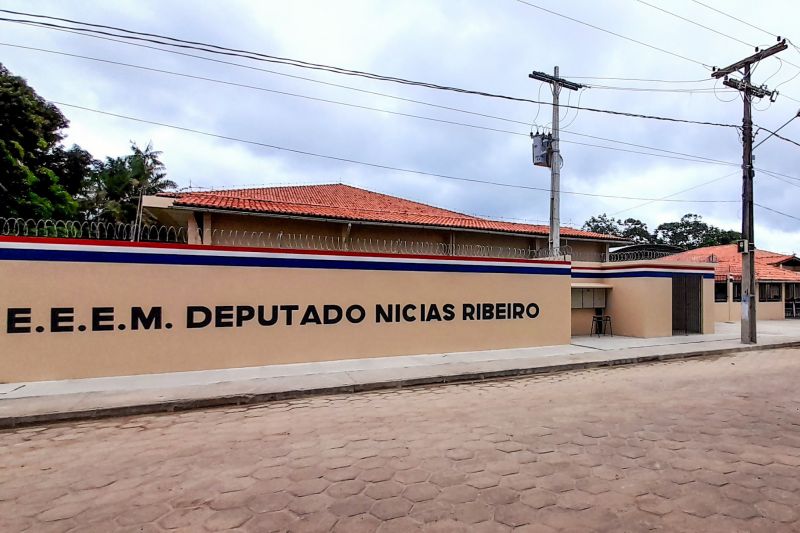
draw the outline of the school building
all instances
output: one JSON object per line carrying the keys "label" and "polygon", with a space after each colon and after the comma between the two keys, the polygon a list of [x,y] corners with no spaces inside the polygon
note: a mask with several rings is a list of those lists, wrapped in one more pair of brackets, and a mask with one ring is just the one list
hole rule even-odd
{"label": "school building", "polygon": [[[758,320],[800,319],[800,258],[794,255],[788,255],[762,250],[755,250],[756,310]],[[679,260],[712,256],[715,260],[714,311],[715,320],[721,322],[735,322],[741,320],[741,304],[742,256],[738,253],[736,244],[730,244],[696,249],[676,254],[670,257]]]}
{"label": "school building", "polygon": [[95,228],[54,238],[27,231],[6,232],[0,241],[0,352],[4,355],[0,383],[173,372],[404,355],[462,352],[570,344],[572,336],[590,334],[594,325],[608,325],[615,336],[652,337],[714,332],[714,264],[702,256],[664,261],[645,255],[609,255],[610,247],[625,244],[616,237],[563,227],[560,250],[547,250],[548,227],[486,219],[344,185],[324,185],[178,193],[144,198],[144,209],[157,224],[115,240]]}

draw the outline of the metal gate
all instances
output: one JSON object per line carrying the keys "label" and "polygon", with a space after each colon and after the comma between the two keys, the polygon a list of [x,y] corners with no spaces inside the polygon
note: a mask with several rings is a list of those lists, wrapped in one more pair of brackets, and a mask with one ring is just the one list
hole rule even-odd
{"label": "metal gate", "polygon": [[785,283],[785,318],[790,319],[800,319],[800,283]]}
{"label": "metal gate", "polygon": [[674,274],[672,280],[672,323],[673,335],[680,334],[700,333],[702,318],[702,276],[693,274]]}

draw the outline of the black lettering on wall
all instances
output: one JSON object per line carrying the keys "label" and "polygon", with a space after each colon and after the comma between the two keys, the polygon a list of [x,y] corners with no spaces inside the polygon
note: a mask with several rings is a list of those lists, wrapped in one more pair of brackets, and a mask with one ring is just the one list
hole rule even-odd
{"label": "black lettering on wall", "polygon": [[286,312],[286,325],[292,325],[293,321],[293,312],[299,310],[299,305],[281,305],[279,309]]}
{"label": "black lettering on wall", "polygon": [[376,304],[376,323],[386,322],[393,323],[392,312],[392,304],[390,304],[384,307],[384,306],[380,304]]}
{"label": "black lettering on wall", "polygon": [[355,324],[363,321],[366,315],[366,310],[360,305],[356,304],[348,307],[346,311],[346,317],[348,321]]}
{"label": "black lettering on wall", "polygon": [[314,305],[309,305],[306,309],[301,320],[300,325],[313,324],[321,325],[322,323],[321,319],[317,310]]}
{"label": "black lettering on wall", "polygon": [[143,308],[139,307],[131,307],[131,330],[139,330],[140,326],[145,330],[162,328],[162,308],[158,306],[150,309],[149,313],[145,314]]}
{"label": "black lettering on wall", "polygon": [[328,305],[324,305],[323,310],[323,323],[327,325],[335,324],[341,321],[343,314],[341,306],[337,305],[330,304]]}
{"label": "black lettering on wall", "polygon": [[251,306],[237,306],[236,311],[236,327],[240,327],[247,321],[252,320],[255,316],[255,309]]}
{"label": "black lettering on wall", "polygon": [[114,329],[113,319],[114,320],[114,307],[94,307],[92,310],[92,331],[109,331]]}
{"label": "black lettering on wall", "polygon": [[[209,325],[212,319],[212,313],[210,309],[204,306],[187,306],[187,314],[186,325],[187,329],[203,328]],[[196,316],[200,314],[199,318]]]}
{"label": "black lettering on wall", "polygon": [[52,308],[50,315],[50,332],[73,332],[74,308],[70,307],[68,308]]}
{"label": "black lettering on wall", "polygon": [[534,319],[538,317],[540,310],[538,305],[534,303],[530,303],[526,308],[526,313],[529,318]]}
{"label": "black lettering on wall", "polygon": [[443,317],[445,321],[450,321],[454,320],[455,316],[454,309],[454,305],[448,303],[443,306]]}
{"label": "black lettering on wall", "polygon": [[402,315],[404,320],[411,322],[416,321],[416,317],[414,316],[413,311],[416,310],[416,305],[412,304],[408,304],[402,307]]}
{"label": "black lettering on wall", "polygon": [[234,319],[233,306],[216,306],[215,311],[215,327],[233,327],[234,323],[233,321]]}
{"label": "black lettering on wall", "polygon": [[475,306],[472,304],[468,304],[463,304],[462,313],[463,320],[475,320]]}
{"label": "black lettering on wall", "polygon": [[259,325],[264,326],[269,326],[273,325],[277,322],[278,316],[278,305],[271,305],[271,314],[269,319],[265,318],[265,306],[259,304],[258,309],[258,319]]}
{"label": "black lettering on wall", "polygon": [[7,311],[7,333],[11,334],[14,333],[31,333],[31,308],[9,308]]}

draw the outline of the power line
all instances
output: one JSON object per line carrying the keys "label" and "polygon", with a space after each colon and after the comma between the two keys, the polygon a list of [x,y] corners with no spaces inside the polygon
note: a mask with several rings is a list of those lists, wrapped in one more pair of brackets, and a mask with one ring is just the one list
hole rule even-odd
{"label": "power line", "polygon": [[[706,186],[731,176],[738,175],[738,171],[736,171],[713,179],[685,189],[680,190],[660,198],[661,200],[665,200],[686,192]],[[642,208],[655,202],[651,200],[642,204],[632,207],[627,208],[611,213],[612,217],[624,212]]]}
{"label": "power line", "polygon": [[[103,31],[84,28],[67,27],[56,24],[18,19],[0,18],[0,21],[25,24],[52,29],[65,29],[149,42],[163,45],[204,51],[209,53],[240,57],[250,59],[342,74],[433,89],[513,101],[550,105],[553,103],[525,98],[460,88],[379,75],[375,74],[312,63],[254,52],[247,52],[211,44],[196,43],[175,38],[124,30],[108,26],[91,24],[96,27],[105,27],[124,32],[151,36],[177,42],[167,42],[141,37],[114,34]],[[637,118],[699,125],[734,128],[738,129],[739,125],[676,118],[587,107],[571,106],[561,106],[566,108],[633,118]],[[12,13],[35,17],[62,20],[77,24],[90,24],[53,17],[23,13],[0,9],[0,12]]]}
{"label": "power line", "polygon": [[708,64],[668,50],[650,44],[612,31],[560,13],[554,11],[532,3],[526,0],[515,0],[518,2],[539,10],[580,24],[605,33],[610,34],[623,39],[661,52],[702,66],[710,71],[713,67]]}
{"label": "power line", "polygon": [[[416,174],[452,180],[490,185],[510,188],[532,190],[549,192],[549,189],[537,187],[455,176],[393,166],[318,153],[224,135],[207,132],[195,129],[162,122],[148,120],[121,114],[104,111],[64,102],[52,101],[52,103],[62,106],[73,108],[132,121],[154,125],[210,137],[264,147],[297,154],[378,168],[400,172]],[[686,203],[736,203],[738,200],[665,200],[649,198],[622,196],[562,190],[562,194],[568,194],[591,197],[630,200],[641,200],[670,201]]]}
{"label": "power line", "polygon": [[[430,121],[527,137],[527,133],[513,131],[454,121],[355,104],[283,91],[196,75],[116,61],[34,47],[5,43],[0,42],[0,46],[5,46],[60,55],[154,72],[227,85],[306,99],[314,101],[345,106]],[[568,134],[610,142],[628,146],[661,152],[673,155],[665,155],[626,149],[568,140],[562,142],[585,146],[671,159],[705,163],[738,166],[739,164],[698,155],[670,150],[567,130],[561,130]],[[477,113],[457,108],[449,107],[447,109],[464,113],[473,114],[508,122],[528,125],[525,122],[508,118]],[[438,105],[415,100],[414,102],[439,107]]]}
{"label": "power line", "polygon": [[779,214],[792,219],[800,221],[800,218],[790,214],[785,213],[781,211],[763,205],[755,202],[753,204],[760,208]]}
{"label": "power line", "polygon": [[[700,1],[696,0],[691,0],[695,3],[724,16],[730,18],[775,38],[779,36],[772,32],[766,30],[711,6]],[[723,35],[729,38],[744,44],[749,44],[736,38],[701,25],[691,20],[689,20],[657,7],[650,6],[687,21],[691,23],[705,28],[716,33]],[[800,70],[800,66],[787,60],[782,60],[786,63]],[[646,3],[641,0],[636,0],[642,3]],[[749,46],[754,47],[751,43]],[[795,100],[793,97],[789,99]]]}
{"label": "power line", "polygon": [[767,172],[763,172],[763,176],[764,175],[772,179],[785,183],[794,187],[800,188],[800,184],[791,181],[772,174],[772,173]]}
{"label": "power line", "polygon": [[654,5],[644,1],[645,0],[635,0],[638,2],[653,9],[657,10],[674,17],[722,36],[755,49],[755,45],[748,43],[737,38],[704,25],[690,19],[677,14],[673,12]]}
{"label": "power line", "polygon": [[736,17],[727,13],[702,2],[698,0],[691,0],[691,1],[708,9],[716,12],[722,15],[737,21],[750,27],[758,30],[772,37],[777,37],[777,34],[770,32],[751,23]]}
{"label": "power line", "polygon": [[775,132],[763,127],[756,125],[756,129],[765,131],[769,133],[773,136],[784,141],[797,146],[800,147],[800,143],[791,139],[785,137]]}

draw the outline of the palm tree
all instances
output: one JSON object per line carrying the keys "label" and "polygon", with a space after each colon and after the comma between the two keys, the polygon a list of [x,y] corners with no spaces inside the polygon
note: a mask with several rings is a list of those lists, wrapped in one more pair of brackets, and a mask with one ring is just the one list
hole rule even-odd
{"label": "palm tree", "polygon": [[150,142],[143,150],[133,141],[131,145],[132,154],[123,157],[109,158],[97,165],[86,188],[82,203],[88,219],[93,221],[142,224],[141,198],[145,195],[152,195],[175,188],[177,184],[167,178],[165,166],[160,160],[161,152],[154,149]]}

